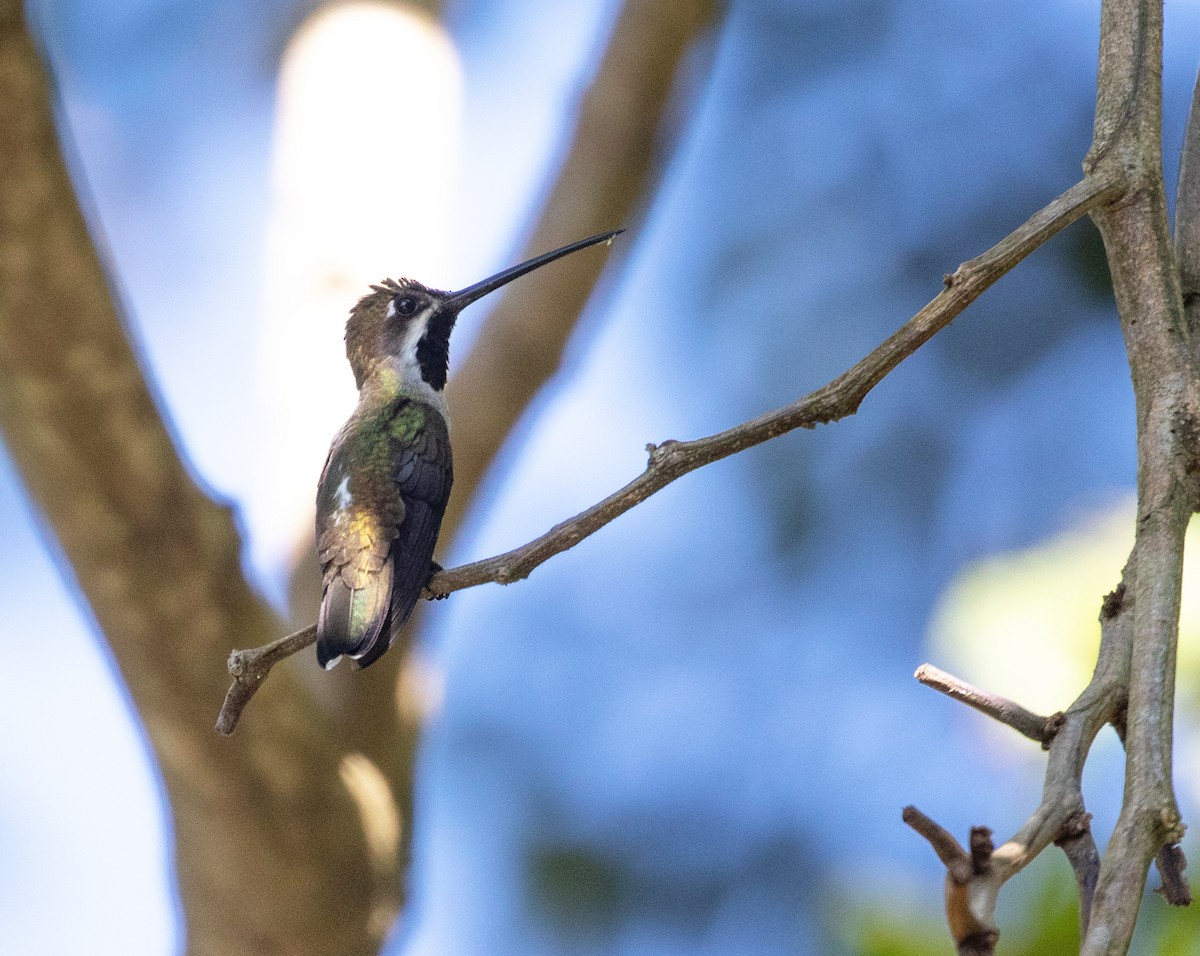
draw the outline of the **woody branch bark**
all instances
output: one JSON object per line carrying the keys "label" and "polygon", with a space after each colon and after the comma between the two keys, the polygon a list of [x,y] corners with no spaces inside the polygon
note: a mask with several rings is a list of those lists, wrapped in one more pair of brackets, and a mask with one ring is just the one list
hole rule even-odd
{"label": "woody branch bark", "polygon": [[214,664],[233,632],[268,639],[280,624],[248,587],[240,570],[240,544],[229,509],[210,500],[196,487],[162,423],[74,195],[53,123],[51,86],[24,25],[21,0],[0,0],[0,383],[0,422],[8,449],[107,639],[148,733],[170,798],[178,879],[189,953],[278,952],[366,953],[378,947],[379,931],[369,930],[371,907],[399,883],[395,873],[372,869],[359,820],[338,775],[342,748],[328,722],[289,675],[281,675],[259,699],[262,736],[232,742],[215,739],[205,716],[225,684]]}
{"label": "woody branch bark", "polygon": [[1042,717],[1007,699],[981,690],[929,664],[922,664],[913,676],[921,683],[969,706],[1013,728],[1023,735],[1038,742],[1047,747],[1061,727],[1064,715],[1060,713],[1047,717]]}
{"label": "woody branch bark", "polygon": [[[1197,80],[1185,133],[1176,198],[1176,213],[1174,242],[1186,328],[1192,340],[1192,355],[1196,355],[1196,346],[1200,332],[1200,79]],[[1186,860],[1179,846],[1169,844],[1160,851],[1157,861],[1163,880],[1162,894],[1172,905],[1185,905],[1191,902],[1191,890],[1183,876]]]}
{"label": "woody branch bark", "polygon": [[[1137,416],[1138,514],[1135,543],[1119,589],[1104,602],[1101,654],[1092,683],[1065,715],[1064,725],[1051,744],[1042,804],[1018,834],[992,856],[1000,865],[976,880],[969,895],[972,919],[993,929],[998,888],[1052,840],[1062,843],[1075,869],[1081,892],[1082,953],[1086,956],[1117,956],[1128,952],[1151,859],[1158,858],[1168,902],[1183,904],[1191,901],[1177,844],[1183,830],[1173,790],[1171,763],[1173,704],[1184,533],[1198,502],[1198,392],[1194,317],[1185,314],[1181,283],[1167,223],[1161,152],[1161,78],[1162,4],[1151,0],[1106,0],[1102,7],[1100,60],[1094,141],[1084,164],[1086,173],[1120,184],[1117,198],[1091,211],[1104,239],[1134,387]],[[1125,744],[1127,756],[1123,807],[1111,839],[1099,863],[1093,846],[1075,844],[1083,810],[1079,779],[1092,739],[1104,722],[1114,722]],[[1179,246],[1190,300],[1195,299],[1197,221],[1196,150],[1200,141],[1195,110],[1189,124],[1180,194]]]}
{"label": "woody branch bark", "polygon": [[[947,869],[946,904],[948,922],[957,950],[961,955],[993,952],[1000,932],[995,920],[995,908],[1001,888],[1050,844],[1060,843],[1072,864],[1081,893],[1080,921],[1083,932],[1087,932],[1091,910],[1090,900],[1098,875],[1098,861],[1081,790],[1081,778],[1086,757],[1099,730],[1123,713],[1133,632],[1128,606],[1119,596],[1105,602],[1101,615],[1102,638],[1095,673],[1087,688],[1057,721],[1057,730],[1045,745],[1049,752],[1042,799],[1037,809],[1014,836],[990,854],[990,865],[982,870]],[[939,844],[931,841],[936,853],[946,862]],[[916,808],[907,808],[904,819],[912,825],[910,817]],[[928,840],[928,831],[914,826]],[[988,714],[1012,725],[997,713]],[[918,670],[918,679],[928,664]]]}
{"label": "woody branch bark", "polygon": [[1131,564],[1136,573],[1124,581],[1133,605],[1131,658],[1125,726],[1126,774],[1123,808],[1103,859],[1094,903],[1092,924],[1081,951],[1089,956],[1127,952],[1150,860],[1182,837],[1183,829],[1173,789],[1171,755],[1176,654],[1185,531],[1197,503],[1197,415],[1200,411],[1195,344],[1184,314],[1180,279],[1167,220],[1161,151],[1161,88],[1162,4],[1144,0],[1106,0],[1102,8],[1100,65],[1094,142],[1084,168],[1095,170],[1108,167],[1125,180],[1123,199],[1093,214],[1105,242],[1136,400],[1138,459],[1138,523]]}
{"label": "woody branch bark", "polygon": [[[670,441],[648,446],[649,460],[644,472],[617,492],[527,544],[504,554],[434,574],[427,587],[428,597],[441,597],[462,589],[490,582],[506,584],[525,578],[542,563],[572,547],[681,476],[799,428],[810,428],[854,414],[872,388],[957,316],[988,287],[1049,238],[1114,194],[1103,174],[1084,179],[1034,215],[991,249],[944,277],[944,290],[889,338],[840,377],[791,404],[711,436],[689,441]],[[232,732],[244,707],[280,655],[280,642],[262,648],[235,652],[229,663],[234,682],[218,720],[218,730]],[[294,650],[314,642],[315,629],[307,628],[285,639]]]}
{"label": "woody branch bark", "polygon": [[1176,211],[1174,240],[1176,261],[1180,276],[1180,285],[1186,325],[1194,343],[1200,335],[1200,77],[1197,79],[1185,132],[1176,197]]}

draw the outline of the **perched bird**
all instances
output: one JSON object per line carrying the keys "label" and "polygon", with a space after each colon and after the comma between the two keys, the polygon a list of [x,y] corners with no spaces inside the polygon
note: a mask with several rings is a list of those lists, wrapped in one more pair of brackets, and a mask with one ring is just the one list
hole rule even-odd
{"label": "perched bird", "polygon": [[582,240],[519,264],[458,292],[437,291],[409,279],[383,281],[353,307],[346,328],[346,350],[360,395],[355,411],[334,439],[318,487],[316,533],[324,586],[318,621],[318,663],[329,670],[346,654],[364,668],[379,658],[396,640],[435,566],[432,556],[452,484],[452,465],[446,394],[449,337],[462,308],[515,279],[568,254],[613,239],[621,229]]}

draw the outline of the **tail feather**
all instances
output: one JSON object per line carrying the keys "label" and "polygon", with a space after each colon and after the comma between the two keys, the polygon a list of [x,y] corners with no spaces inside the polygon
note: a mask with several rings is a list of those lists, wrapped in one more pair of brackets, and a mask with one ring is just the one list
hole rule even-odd
{"label": "tail feather", "polygon": [[382,642],[385,650],[390,634],[383,628],[388,616],[393,577],[391,561],[387,561],[377,573],[371,574],[363,587],[351,589],[340,574],[333,574],[326,583],[318,619],[317,660],[324,669],[331,669],[343,655],[359,658],[372,652]]}

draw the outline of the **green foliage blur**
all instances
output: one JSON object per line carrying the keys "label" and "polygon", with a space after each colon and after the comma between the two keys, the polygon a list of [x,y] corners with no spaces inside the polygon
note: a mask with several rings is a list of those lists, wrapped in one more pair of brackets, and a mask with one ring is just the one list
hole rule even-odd
{"label": "green foliage blur", "polygon": [[[998,956],[1074,956],[1079,950],[1078,904],[1075,884],[1064,859],[1055,849],[1051,852],[1056,859],[1041,858],[1002,890],[998,915],[1001,933],[997,948]],[[857,956],[952,956],[955,950],[941,913],[915,914],[911,909],[861,911],[844,920],[846,951]],[[1170,907],[1159,894],[1147,891],[1131,951],[1132,956],[1200,956],[1200,906]],[[1154,887],[1159,881],[1153,868],[1147,885]]]}

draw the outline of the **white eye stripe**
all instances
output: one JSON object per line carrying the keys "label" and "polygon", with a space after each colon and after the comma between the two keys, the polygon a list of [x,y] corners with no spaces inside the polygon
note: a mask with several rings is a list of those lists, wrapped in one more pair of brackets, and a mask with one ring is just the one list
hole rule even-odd
{"label": "white eye stripe", "polygon": [[385,317],[387,319],[391,319],[395,317],[396,314],[395,299],[389,301]]}

